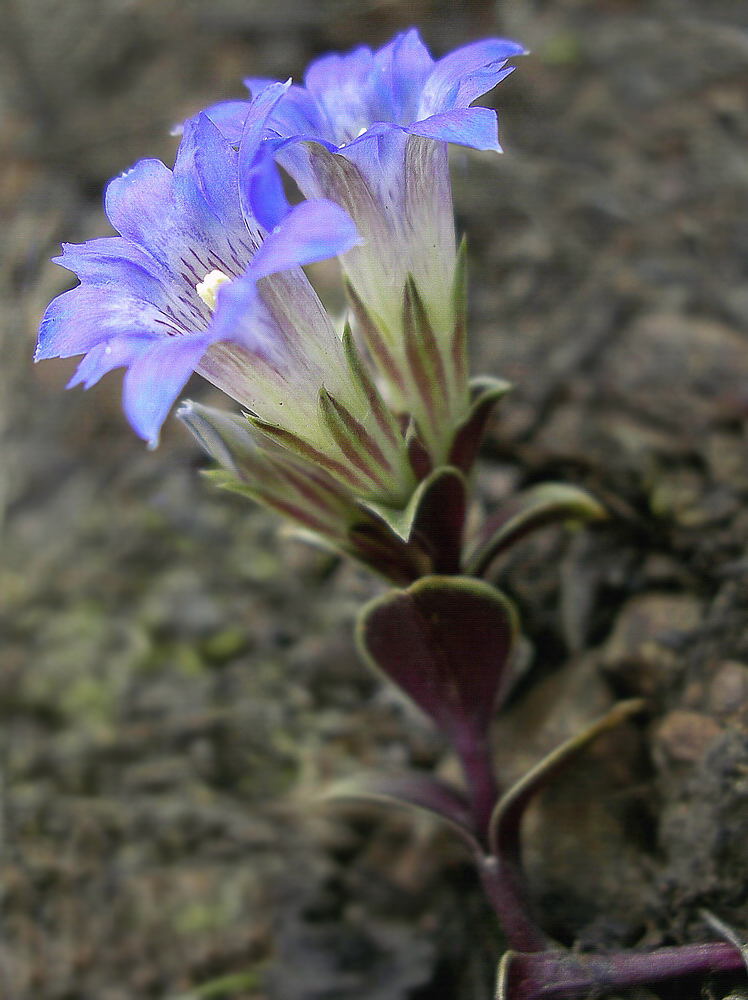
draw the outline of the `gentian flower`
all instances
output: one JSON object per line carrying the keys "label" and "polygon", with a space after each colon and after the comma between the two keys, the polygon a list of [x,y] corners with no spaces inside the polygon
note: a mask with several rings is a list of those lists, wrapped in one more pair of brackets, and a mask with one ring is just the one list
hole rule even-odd
{"label": "gentian flower", "polygon": [[356,356],[336,331],[300,266],[347,251],[361,240],[347,213],[329,200],[311,200],[298,205],[269,229],[251,211],[245,177],[262,174],[263,138],[267,116],[286,89],[272,86],[253,106],[235,150],[205,114],[186,123],[173,171],[157,160],[144,160],[108,185],[105,200],[107,217],[120,235],[64,247],[57,262],[78,274],[81,284],[52,301],[41,323],[36,359],[85,355],[69,385],[91,386],[113,368],[126,367],[122,405],[134,430],[154,447],[164,420],[192,371],[197,371],[245,407],[258,435],[317,467],[361,495],[396,507],[406,502],[415,484],[404,441],[372,384],[359,378]]}
{"label": "gentian flower", "polygon": [[[415,414],[419,434],[436,465],[447,460],[451,439],[469,407],[464,323],[454,300],[461,293],[447,157],[447,142],[484,150],[500,151],[495,111],[471,105],[513,70],[505,62],[524,50],[514,42],[494,38],[469,44],[434,62],[415,29],[399,35],[376,53],[363,46],[346,55],[326,55],[309,66],[302,86],[289,86],[268,117],[267,141],[307,198],[328,198],[346,209],[364,240],[341,256],[363,340],[388,383],[396,408]],[[274,225],[289,211],[279,183],[269,183],[267,172],[247,178],[251,199],[265,225]],[[206,111],[230,141],[237,142],[252,104],[231,101]],[[250,78],[245,83],[257,100],[271,81]]]}

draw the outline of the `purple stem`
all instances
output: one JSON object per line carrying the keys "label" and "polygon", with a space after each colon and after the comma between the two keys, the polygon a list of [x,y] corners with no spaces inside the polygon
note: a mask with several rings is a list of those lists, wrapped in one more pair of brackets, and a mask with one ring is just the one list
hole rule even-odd
{"label": "purple stem", "polygon": [[494,774],[492,756],[487,736],[476,735],[472,730],[466,727],[464,731],[453,734],[456,749],[468,785],[471,811],[476,832],[482,845],[487,846],[491,817],[500,793]]}
{"label": "purple stem", "polygon": [[497,1000],[550,1000],[588,997],[589,993],[636,986],[689,976],[745,970],[743,957],[737,948],[728,943],[711,942],[677,947],[664,947],[651,952],[624,951],[604,954],[576,954],[566,951],[549,950],[527,954],[508,951],[500,964]]}
{"label": "purple stem", "polygon": [[525,952],[541,952],[548,947],[548,941],[530,915],[526,903],[523,873],[500,864],[496,858],[485,856],[475,859],[484,889],[493,908],[497,915],[510,947]]}
{"label": "purple stem", "polygon": [[483,849],[476,857],[476,864],[487,896],[500,921],[510,947],[522,951],[536,951],[547,947],[547,940],[530,915],[526,903],[527,897],[519,847],[516,851],[508,850],[501,861],[484,853],[489,841],[491,818],[500,794],[493,770],[492,757],[488,738],[478,736],[471,730],[467,729],[462,733],[455,735],[456,748],[469,786],[471,811],[476,832]]}

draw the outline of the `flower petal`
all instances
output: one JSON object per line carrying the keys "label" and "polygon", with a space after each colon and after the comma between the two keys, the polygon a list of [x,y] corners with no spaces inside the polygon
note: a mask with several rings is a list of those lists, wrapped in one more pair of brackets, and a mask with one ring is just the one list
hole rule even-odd
{"label": "flower petal", "polygon": [[128,294],[155,302],[162,300],[164,293],[164,282],[169,276],[149,255],[133,244],[121,237],[110,237],[88,241],[82,244],[62,244],[62,255],[53,258],[53,262],[75,273],[82,282],[124,291]]}
{"label": "flower petal", "polygon": [[194,228],[199,228],[204,239],[208,234],[213,235],[217,222],[222,228],[241,229],[244,224],[237,197],[237,154],[214,123],[205,114],[199,114],[196,118],[186,122],[173,171],[175,193],[183,204],[187,218],[194,216]]}
{"label": "flower petal", "polygon": [[87,352],[96,345],[121,335],[155,337],[168,326],[165,316],[151,303],[128,294],[118,294],[111,289],[92,285],[81,285],[57,297],[47,308],[41,321],[35,361],[56,357],[64,358]]}
{"label": "flower petal", "polygon": [[[329,124],[312,95],[301,86],[291,84],[288,88],[282,100],[273,112],[272,127],[281,136],[304,135],[317,136],[324,139],[328,138]],[[258,86],[259,81],[247,78],[244,82],[256,100],[264,89]],[[272,81],[265,81],[265,87],[272,85]]]}
{"label": "flower petal", "polygon": [[158,159],[144,159],[135,164],[131,169],[110,182],[105,192],[105,208],[107,216],[114,227],[122,236],[149,252],[158,263],[171,268],[175,243],[181,246],[183,242],[183,225],[173,193],[173,173]]}
{"label": "flower petal", "polygon": [[132,364],[136,359],[153,345],[155,339],[144,337],[115,337],[107,341],[99,343],[90,350],[79,364],[74,375],[67,384],[66,389],[82,384],[86,390],[97,383],[103,375],[119,367],[126,367]]}
{"label": "flower petal", "polygon": [[275,329],[260,301],[253,277],[245,276],[222,286],[218,289],[216,306],[211,327],[214,342],[227,341],[239,344],[254,352],[265,355],[277,339]]}
{"label": "flower petal", "polygon": [[239,145],[244,129],[245,122],[250,108],[250,101],[229,101],[215,104],[202,111],[214,124],[229,143],[234,146]]}
{"label": "flower petal", "polygon": [[457,107],[467,107],[473,101],[493,88],[506,74],[503,69],[508,58],[525,53],[523,47],[514,42],[503,39],[487,39],[470,44],[450,53],[437,62],[424,87],[421,97],[419,118],[423,119],[435,113]]}
{"label": "flower petal", "polygon": [[434,62],[423,43],[417,30],[412,29],[397,36],[374,55],[370,85],[376,98],[371,109],[373,120],[406,125],[417,117],[418,99],[424,84],[434,66]]}
{"label": "flower petal", "polygon": [[239,151],[240,173],[240,194],[243,211],[248,225],[258,225],[267,231],[274,229],[288,213],[290,208],[276,163],[275,156],[277,149],[287,144],[289,140],[267,139],[258,151],[251,136],[247,142],[243,140]]}
{"label": "flower petal", "polygon": [[246,223],[250,228],[254,227],[256,219],[264,228],[272,229],[287,214],[289,207],[275,161],[275,154],[282,141],[268,135],[268,119],[289,88],[290,83],[269,85],[255,98],[246,117],[239,150],[240,199]]}
{"label": "flower petal", "polygon": [[[142,160],[126,173],[111,182],[106,191],[105,204],[108,217],[122,236],[140,248],[175,279],[181,275],[193,285],[212,269],[241,270],[251,254],[253,233],[248,233],[239,208],[237,188],[237,157],[231,146],[206,115],[186,121],[173,173],[159,160]],[[183,272],[196,269],[197,278],[186,279]],[[238,251],[241,262],[231,264]]]}
{"label": "flower petal", "polygon": [[251,158],[255,155],[268,133],[268,120],[281,100],[290,88],[290,81],[283,83],[273,83],[267,87],[252,101],[245,119],[242,140],[245,160],[251,162]]}
{"label": "flower petal", "polygon": [[343,253],[362,242],[354,224],[346,212],[332,201],[320,199],[302,202],[293,208],[280,225],[266,237],[252,261],[248,272],[256,279],[296,266],[312,263]]}
{"label": "flower petal", "polygon": [[371,77],[373,65],[373,54],[369,48],[362,46],[345,55],[331,54],[318,59],[309,66],[304,79],[306,89],[316,102],[321,113],[329,124],[330,131],[320,137],[330,139],[341,145],[356,137],[362,126],[371,122]]}
{"label": "flower petal", "polygon": [[123,388],[123,407],[128,420],[135,431],[153,448],[157,445],[160,429],[176,398],[194,370],[213,339],[211,331],[157,340],[132,363],[125,376]]}
{"label": "flower petal", "polygon": [[412,134],[474,148],[480,150],[502,151],[498,139],[498,125],[496,112],[491,109],[478,106],[453,110],[439,113],[412,125],[406,130]]}

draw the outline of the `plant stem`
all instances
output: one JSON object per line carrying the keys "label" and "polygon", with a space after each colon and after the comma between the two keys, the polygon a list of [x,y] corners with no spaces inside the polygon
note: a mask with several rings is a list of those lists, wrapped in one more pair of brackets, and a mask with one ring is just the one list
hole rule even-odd
{"label": "plant stem", "polygon": [[547,947],[547,940],[530,915],[526,905],[527,895],[519,851],[507,851],[505,858],[498,859],[484,853],[488,843],[491,820],[500,792],[494,776],[491,752],[487,737],[478,741],[472,732],[463,738],[455,740],[457,749],[469,788],[474,826],[483,850],[476,854],[476,863],[486,895],[498,917],[510,946],[521,951],[535,951]]}
{"label": "plant stem", "polygon": [[746,970],[740,949],[728,943],[710,942],[706,943],[661,948],[651,952],[626,951],[588,955],[552,950],[523,954],[511,951],[505,953],[500,964],[496,1000],[555,1000],[587,997],[592,992],[620,989],[690,976]]}
{"label": "plant stem", "polygon": [[481,843],[486,848],[488,841],[488,834],[491,818],[500,793],[494,774],[491,750],[487,737],[477,738],[469,731],[463,735],[455,734],[455,744],[469,790],[469,797],[475,830]]}
{"label": "plant stem", "polygon": [[484,856],[476,860],[478,869],[486,895],[498,917],[510,946],[525,952],[541,952],[548,947],[548,940],[532,918],[527,908],[523,874],[521,870],[517,871],[506,865],[500,865],[497,858]]}

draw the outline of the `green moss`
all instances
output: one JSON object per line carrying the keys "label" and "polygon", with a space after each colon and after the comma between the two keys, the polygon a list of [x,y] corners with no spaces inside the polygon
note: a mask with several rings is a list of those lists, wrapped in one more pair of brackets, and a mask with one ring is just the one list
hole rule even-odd
{"label": "green moss", "polygon": [[173,650],[173,660],[176,670],[185,677],[196,677],[201,675],[205,672],[206,664],[193,644],[189,643],[177,643]]}
{"label": "green moss", "polygon": [[201,651],[208,659],[219,663],[230,659],[237,655],[245,649],[247,644],[246,636],[240,629],[232,627],[226,627],[207,638],[201,645]]}
{"label": "green moss", "polygon": [[190,992],[179,997],[174,1000],[220,1000],[229,1000],[234,994],[256,989],[261,985],[261,977],[258,970],[248,970],[243,972],[229,974],[192,988]]}
{"label": "green moss", "polygon": [[217,901],[195,901],[181,908],[174,918],[173,925],[175,930],[180,934],[186,936],[214,931],[219,931],[230,925],[234,917],[233,908],[227,907],[223,900]]}
{"label": "green moss", "polygon": [[103,725],[107,727],[114,722],[117,703],[117,693],[108,677],[87,675],[74,678],[61,693],[60,708],[71,720],[86,723],[97,728]]}

